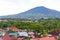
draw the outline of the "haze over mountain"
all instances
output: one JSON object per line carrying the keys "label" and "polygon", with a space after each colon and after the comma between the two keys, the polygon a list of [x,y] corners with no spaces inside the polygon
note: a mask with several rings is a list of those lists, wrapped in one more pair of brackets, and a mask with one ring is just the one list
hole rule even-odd
{"label": "haze over mountain", "polygon": [[60,18],[60,12],[55,10],[50,9],[42,6],[38,7],[37,7],[29,10],[25,12],[20,13],[12,15],[2,16],[0,16],[0,18],[23,18],[30,19],[34,19],[47,18]]}

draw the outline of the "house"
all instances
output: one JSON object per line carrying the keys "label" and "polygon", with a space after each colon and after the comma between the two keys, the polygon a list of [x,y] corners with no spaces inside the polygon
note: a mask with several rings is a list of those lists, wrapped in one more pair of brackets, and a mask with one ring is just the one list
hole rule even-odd
{"label": "house", "polygon": [[7,32],[6,32],[2,39],[3,40],[11,40],[11,39]]}
{"label": "house", "polygon": [[4,30],[0,28],[0,36],[4,36],[5,35],[5,31]]}
{"label": "house", "polygon": [[0,36],[4,36],[5,34],[5,32],[1,32],[0,30]]}
{"label": "house", "polygon": [[60,29],[57,29],[53,31],[48,33],[49,34],[53,36],[57,39],[60,38]]}
{"label": "house", "polygon": [[18,34],[19,36],[28,37],[28,33],[23,31],[19,31]]}
{"label": "house", "polygon": [[32,31],[28,32],[29,37],[31,38],[35,38],[34,33],[35,32],[30,32]]}
{"label": "house", "polygon": [[34,38],[30,40],[57,40],[53,37],[46,37],[42,38]]}
{"label": "house", "polygon": [[17,40],[18,38],[14,36],[13,37],[12,35],[11,40]]}
{"label": "house", "polygon": [[10,30],[15,31],[17,32],[18,30],[19,29],[15,26],[13,26],[13,28],[12,26]]}
{"label": "house", "polygon": [[17,37],[18,36],[18,32],[17,32],[10,30],[8,31],[9,35],[9,36],[13,36]]}

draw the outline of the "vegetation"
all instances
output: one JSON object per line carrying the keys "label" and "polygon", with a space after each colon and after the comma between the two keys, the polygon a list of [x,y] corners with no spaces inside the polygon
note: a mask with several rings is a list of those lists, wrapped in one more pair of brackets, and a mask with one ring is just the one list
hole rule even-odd
{"label": "vegetation", "polygon": [[57,39],[60,40],[60,38]]}
{"label": "vegetation", "polygon": [[53,31],[60,28],[60,19],[41,19],[36,22],[32,21],[34,22],[21,22],[20,20],[16,21],[18,20],[14,21],[9,20],[7,21],[1,21],[0,23],[0,27],[8,27],[15,26],[21,29],[34,30],[32,31],[37,32],[42,34],[46,34],[51,31]]}

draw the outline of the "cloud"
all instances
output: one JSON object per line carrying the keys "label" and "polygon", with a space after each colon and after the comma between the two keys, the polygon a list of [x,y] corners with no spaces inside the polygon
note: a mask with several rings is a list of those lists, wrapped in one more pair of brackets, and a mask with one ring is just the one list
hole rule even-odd
{"label": "cloud", "polygon": [[[18,0],[12,0],[14,1],[10,0],[0,0],[0,16],[5,15],[15,14],[28,10],[32,8],[37,4],[33,2],[35,2],[36,1],[32,1],[32,0],[31,1],[25,0],[27,1],[23,0],[24,1]],[[33,5],[32,6],[32,4],[33,4]]]}
{"label": "cloud", "polygon": [[0,16],[5,15],[15,14],[23,12],[35,7],[40,6],[44,6],[51,9],[59,10],[60,12],[60,0],[0,0]]}
{"label": "cloud", "polygon": [[[0,0],[0,15],[7,15],[11,14],[19,12],[18,11],[18,6],[17,5],[13,3]],[[18,12],[16,12],[16,11],[17,11]]]}

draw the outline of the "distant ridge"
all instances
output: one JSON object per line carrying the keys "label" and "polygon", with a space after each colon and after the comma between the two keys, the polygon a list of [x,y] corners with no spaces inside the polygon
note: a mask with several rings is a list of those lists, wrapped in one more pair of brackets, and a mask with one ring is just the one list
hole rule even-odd
{"label": "distant ridge", "polygon": [[43,6],[39,6],[41,7],[36,7],[25,12],[20,13],[12,15],[2,16],[0,16],[0,18],[23,18],[30,19],[34,19],[47,18],[60,18],[60,12],[55,10],[50,9]]}

